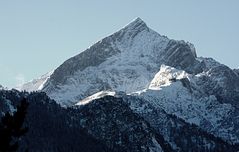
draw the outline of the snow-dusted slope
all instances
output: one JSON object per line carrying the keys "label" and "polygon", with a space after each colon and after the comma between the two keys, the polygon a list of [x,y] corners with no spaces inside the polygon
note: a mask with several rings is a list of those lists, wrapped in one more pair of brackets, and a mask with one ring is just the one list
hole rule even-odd
{"label": "snow-dusted slope", "polygon": [[76,106],[85,105],[89,103],[94,100],[101,98],[105,96],[114,96],[115,94],[115,92],[109,91],[102,91],[98,92],[82,100],[75,104]]}

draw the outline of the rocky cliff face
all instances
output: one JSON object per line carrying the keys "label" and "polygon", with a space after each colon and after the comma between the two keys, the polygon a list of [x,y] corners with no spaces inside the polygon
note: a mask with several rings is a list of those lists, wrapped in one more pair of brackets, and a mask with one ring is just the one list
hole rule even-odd
{"label": "rocky cliff face", "polygon": [[234,107],[235,105],[238,109],[239,93],[239,77],[235,71],[224,65],[219,63],[216,61],[210,58],[199,58],[204,67],[204,68],[203,72],[197,75],[202,81],[198,85],[203,87],[200,89],[211,95],[215,95],[216,97],[220,102],[233,104]]}

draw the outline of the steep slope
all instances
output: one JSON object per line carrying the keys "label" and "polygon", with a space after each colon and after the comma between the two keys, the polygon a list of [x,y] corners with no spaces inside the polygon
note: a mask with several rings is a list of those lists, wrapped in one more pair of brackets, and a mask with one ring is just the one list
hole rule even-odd
{"label": "steep slope", "polygon": [[239,76],[235,71],[211,58],[196,58],[201,61],[201,65],[203,68],[203,72],[200,73],[196,75],[196,77],[201,80],[196,82],[199,82],[196,84],[200,87],[200,91],[201,90],[209,95],[214,95],[217,99],[219,101],[223,103],[229,103],[236,107],[237,108],[239,108],[238,102],[239,100]]}
{"label": "steep slope", "polygon": [[[69,59],[56,69],[44,85],[42,91],[46,92],[51,97],[63,105],[71,105],[84,98],[100,91],[106,90],[123,91],[128,93],[146,88],[149,84],[153,77],[159,70],[160,66],[162,63],[184,69],[187,71],[191,72],[192,70],[191,66],[198,64],[196,57],[195,49],[192,44],[180,41],[171,40],[164,36],[162,36],[149,28],[139,17],[132,22],[117,32],[103,39],[78,55]],[[30,87],[25,89],[26,90],[35,90]],[[198,71],[202,71],[199,69],[194,69],[193,72]]]}

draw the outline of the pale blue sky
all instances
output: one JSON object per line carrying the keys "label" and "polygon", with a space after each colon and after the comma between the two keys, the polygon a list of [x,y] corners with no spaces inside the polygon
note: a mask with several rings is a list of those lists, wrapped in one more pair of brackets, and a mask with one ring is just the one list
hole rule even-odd
{"label": "pale blue sky", "polygon": [[38,1],[34,0],[0,0],[0,84],[10,87],[37,77],[57,67],[70,57],[79,53],[98,40],[116,31],[135,18],[140,16],[147,24],[147,25],[156,31],[171,38],[180,40],[182,39],[193,43],[196,47],[198,56],[203,56],[212,57],[221,62],[233,68],[235,68],[239,66],[239,1],[237,0],[175,0],[117,0],[84,0],[42,0]]}

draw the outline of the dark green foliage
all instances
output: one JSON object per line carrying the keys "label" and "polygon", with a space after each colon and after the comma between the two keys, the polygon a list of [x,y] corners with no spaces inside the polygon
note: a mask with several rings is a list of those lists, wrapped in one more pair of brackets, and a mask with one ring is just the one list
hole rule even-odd
{"label": "dark green foliage", "polygon": [[78,119],[72,119],[76,110],[69,108],[70,109],[63,108],[48,97],[45,93],[39,92],[28,93],[26,92],[19,92],[15,90],[1,90],[0,93],[0,112],[6,112],[7,109],[9,110],[9,108],[3,108],[2,104],[5,107],[9,107],[11,104],[14,108],[25,96],[29,102],[29,105],[25,120],[23,125],[29,128],[25,136],[21,137],[19,141],[19,147],[17,151],[21,152],[25,152],[27,147],[28,151],[39,152],[45,151],[58,152],[96,152],[101,152],[108,151],[105,145],[98,140],[88,134],[86,130],[81,127]]}
{"label": "dark green foliage", "polygon": [[25,126],[24,128],[23,125],[27,110],[29,104],[28,103],[25,98],[24,98],[19,106],[17,106],[17,111],[12,115],[11,116],[9,112],[6,113],[4,117],[2,117],[0,125],[0,152],[8,152],[15,151],[18,149],[19,145],[19,141],[20,137],[24,135],[27,131],[28,130]]}
{"label": "dark green foliage", "polygon": [[33,93],[28,96],[28,100],[31,101],[29,107],[29,112],[26,119],[26,124],[29,128],[29,131],[24,139],[22,145],[26,145],[30,151],[39,152],[45,151],[58,152],[60,151],[65,152],[65,151],[70,152],[98,152],[98,151],[102,152],[107,151],[107,149],[104,144],[97,140],[87,133],[87,130],[83,129],[80,125],[78,119],[73,119],[74,113],[79,111],[73,109],[69,109],[63,108],[50,99],[43,93]]}

